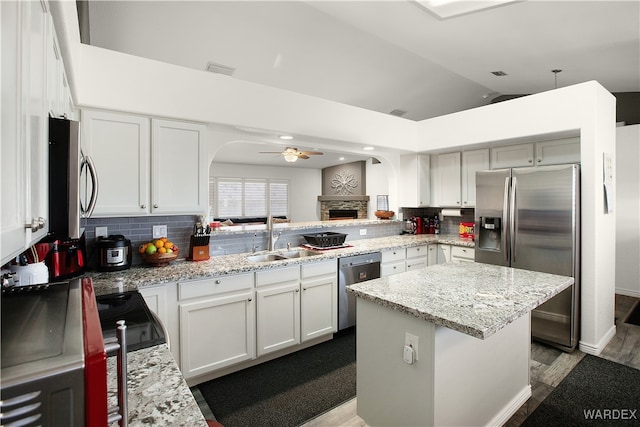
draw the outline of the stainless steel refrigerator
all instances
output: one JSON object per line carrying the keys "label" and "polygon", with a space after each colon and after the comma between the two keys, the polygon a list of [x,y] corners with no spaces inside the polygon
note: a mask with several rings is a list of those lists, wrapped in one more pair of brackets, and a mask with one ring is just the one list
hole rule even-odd
{"label": "stainless steel refrigerator", "polygon": [[475,221],[476,238],[475,261],[574,277],[575,284],[534,310],[531,317],[533,338],[547,343],[566,351],[572,351],[576,347],[579,336],[580,276],[580,165],[549,166],[482,171],[476,172],[476,198]]}

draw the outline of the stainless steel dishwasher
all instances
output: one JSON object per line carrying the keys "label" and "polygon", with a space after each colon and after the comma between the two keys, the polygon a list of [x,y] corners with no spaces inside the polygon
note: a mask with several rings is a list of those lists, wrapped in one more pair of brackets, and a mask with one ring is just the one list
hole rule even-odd
{"label": "stainless steel dishwasher", "polygon": [[355,325],[356,313],[356,302],[354,295],[346,293],[346,286],[353,284],[362,282],[373,279],[380,278],[381,252],[375,252],[375,253],[339,258],[338,263],[338,331]]}

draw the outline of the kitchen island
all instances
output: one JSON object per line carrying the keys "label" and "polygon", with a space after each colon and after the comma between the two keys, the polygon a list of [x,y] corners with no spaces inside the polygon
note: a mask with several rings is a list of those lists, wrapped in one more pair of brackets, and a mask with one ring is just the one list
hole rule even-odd
{"label": "kitchen island", "polygon": [[[347,290],[357,296],[357,384],[358,414],[370,426],[389,425],[417,426],[440,425],[502,425],[531,395],[529,376],[530,341],[530,311],[572,284],[574,278],[478,263],[459,263],[451,262],[349,286]],[[410,349],[404,349],[407,342],[411,343]]]}

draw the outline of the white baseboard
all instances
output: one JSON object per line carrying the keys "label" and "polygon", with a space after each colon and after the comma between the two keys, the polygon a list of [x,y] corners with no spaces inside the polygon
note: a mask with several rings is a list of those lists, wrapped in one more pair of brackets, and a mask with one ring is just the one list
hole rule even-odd
{"label": "white baseboard", "polygon": [[620,288],[616,288],[614,293],[618,294],[633,297],[640,298],[640,290],[633,290]]}
{"label": "white baseboard", "polygon": [[503,426],[519,409],[532,395],[532,390],[531,385],[527,385],[504,407],[502,411],[495,416],[486,426]]}
{"label": "white baseboard", "polygon": [[597,356],[603,351],[606,346],[615,335],[616,333],[616,327],[614,324],[607,333],[603,337],[598,343],[594,344],[583,342],[585,341],[580,341],[579,346],[580,351],[589,354]]}

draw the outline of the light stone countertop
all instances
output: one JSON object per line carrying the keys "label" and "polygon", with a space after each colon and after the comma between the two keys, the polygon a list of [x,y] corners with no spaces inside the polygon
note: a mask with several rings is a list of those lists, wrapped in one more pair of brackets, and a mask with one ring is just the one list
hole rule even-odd
{"label": "light stone countertop", "polygon": [[[448,236],[425,235],[397,235],[379,238],[355,240],[346,242],[351,247],[319,251],[319,254],[314,256],[267,262],[252,262],[247,259],[248,253],[217,256],[213,257],[206,261],[195,262],[179,259],[167,266],[162,267],[138,266],[119,272],[90,272],[85,275],[91,277],[97,295],[136,290],[145,287],[174,282],[208,278],[216,276],[279,268],[290,265],[294,265],[374,252],[423,245],[429,243],[435,243],[448,244],[474,248],[475,244],[472,240],[460,238],[456,235]],[[255,254],[267,253],[262,251]]]}
{"label": "light stone countertop", "polygon": [[535,308],[574,283],[574,279],[570,277],[478,263],[450,262],[347,286],[347,290],[359,297],[431,322],[481,339],[485,339]]}
{"label": "light stone countertop", "polygon": [[[186,426],[191,427],[201,426],[206,427],[207,423],[167,346],[163,344],[149,348],[127,353],[128,377],[128,414],[129,426],[133,427],[156,426]],[[108,384],[108,403],[109,407],[117,405],[117,399],[116,356],[107,358]]]}

